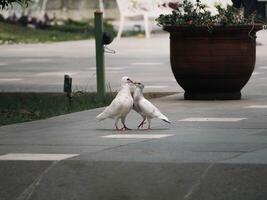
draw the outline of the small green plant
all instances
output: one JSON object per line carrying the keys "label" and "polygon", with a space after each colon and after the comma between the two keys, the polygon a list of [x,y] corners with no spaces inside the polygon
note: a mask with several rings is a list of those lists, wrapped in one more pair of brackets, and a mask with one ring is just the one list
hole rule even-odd
{"label": "small green plant", "polygon": [[[2,23],[1,18],[1,14],[0,17],[0,44],[27,43],[36,43],[55,42],[62,41],[79,40],[90,39],[94,37],[94,29],[93,20],[89,20],[89,22],[77,21],[68,20],[62,25],[52,25],[41,29],[35,28],[35,29],[22,26],[17,23],[10,23],[4,20]],[[116,32],[111,24],[105,21],[104,24],[104,30],[116,36]]]}
{"label": "small green plant", "polygon": [[114,93],[107,93],[105,100],[99,100],[99,99],[96,93],[76,92],[73,95],[73,100],[72,105],[70,105],[68,99],[64,93],[0,93],[0,126],[10,124],[30,121],[42,119],[74,112],[105,106],[109,104],[112,101],[116,94]]}
{"label": "small green plant", "polygon": [[172,2],[164,4],[163,6],[172,8],[172,14],[160,15],[156,20],[159,26],[177,25],[181,25],[202,26],[206,26],[211,29],[213,26],[224,25],[234,25],[249,24],[253,24],[255,16],[254,14],[248,18],[245,18],[243,14],[243,10],[234,7],[230,5],[224,7],[220,4],[216,4],[215,7],[218,13],[214,15],[206,8],[208,7],[199,0],[196,0],[196,3],[189,2],[188,0],[184,0],[183,3],[174,3]]}
{"label": "small green plant", "polygon": [[[109,105],[116,95],[117,93],[111,91],[107,93],[104,100],[100,100],[97,94],[93,92],[89,93],[89,92],[78,91],[73,93],[72,104],[70,105],[65,93],[0,93],[0,126],[11,124],[31,121],[38,120],[60,115],[91,109],[105,106]],[[161,93],[146,93],[144,94],[146,98],[156,98],[168,95],[171,95],[175,93],[169,92]]]}
{"label": "small green plant", "polygon": [[4,9],[8,7],[8,6],[14,4],[12,3],[17,3],[23,6],[27,6],[32,0],[0,0],[0,9]]}

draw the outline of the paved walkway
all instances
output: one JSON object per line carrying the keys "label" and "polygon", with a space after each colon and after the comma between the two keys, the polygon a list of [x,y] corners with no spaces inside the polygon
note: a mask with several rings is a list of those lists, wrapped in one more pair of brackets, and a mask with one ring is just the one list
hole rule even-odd
{"label": "paved walkway", "polygon": [[[13,91],[56,92],[62,92],[64,74],[70,74],[73,78],[73,90],[79,90],[96,91],[95,62],[95,53],[94,40],[84,40],[86,41],[66,42],[48,44],[10,45],[0,45],[0,91],[4,91],[9,92]],[[150,39],[138,38],[122,38],[121,40],[113,42],[110,48],[116,50],[117,54],[106,54],[106,83],[114,91],[120,87],[118,80],[125,75],[131,76],[134,79],[138,79],[145,82],[147,91],[157,91],[161,90],[168,91],[182,92],[182,90],[177,84],[172,74],[169,59],[169,34],[153,34]],[[267,65],[266,51],[267,53],[267,31],[261,31],[258,35],[258,41],[264,45],[257,47],[257,61],[256,66]]]}
{"label": "paved walkway", "polygon": [[[267,170],[267,81],[266,77],[267,71],[266,43],[257,47],[257,67],[250,81],[243,91],[243,98],[239,101],[184,101],[181,93],[171,96],[153,100],[154,104],[158,106],[172,121],[170,125],[158,120],[153,120],[152,131],[135,130],[140,117],[132,111],[126,122],[134,130],[120,133],[113,130],[113,121],[109,120],[97,123],[95,117],[103,108],[56,117],[50,119],[14,125],[0,127],[0,200],[75,200],[116,200],[127,199],[142,200],[147,199],[164,200],[181,199],[189,200],[267,200]],[[154,55],[146,54],[141,50],[131,54],[133,62],[143,62],[134,55],[145,54],[143,59],[147,57],[147,63]],[[138,77],[143,80],[142,71],[132,77]],[[128,57],[122,53],[121,58]],[[135,43],[127,43],[135,46]],[[158,50],[154,52],[160,54]],[[28,53],[23,51],[23,55]]]}
{"label": "paved walkway", "polygon": [[[153,120],[152,131],[136,130],[140,117],[132,111],[126,123],[135,130],[119,133],[113,130],[113,120],[108,120],[100,123],[96,122],[95,117],[103,108],[66,115],[40,121],[0,127],[0,200],[25,199],[35,200],[39,199],[48,200],[59,199],[70,200],[77,199],[81,200],[132,199],[155,199],[238,200],[265,200],[267,196],[266,188],[267,184],[267,98],[266,91],[267,84],[258,86],[249,87],[245,90],[241,101],[184,101],[181,94],[152,100],[173,122],[170,126],[159,120]],[[256,86],[255,79],[251,81]]]}
{"label": "paved walkway", "polygon": [[[45,92],[62,92],[64,74],[69,74],[73,79],[73,90],[79,90],[96,91],[96,76],[95,51],[94,40],[83,40],[85,41],[66,42],[47,44],[11,45],[0,45],[0,91],[24,91]],[[123,38],[118,41],[114,41],[110,48],[116,50],[116,54],[106,54],[106,84],[115,92],[120,86],[119,80],[126,75],[142,80],[146,80],[147,89],[150,91],[157,91],[160,89],[171,91],[181,90],[175,81],[172,74],[169,62],[169,41],[168,34],[155,34],[151,39],[139,38]],[[145,79],[150,76],[149,80]]]}

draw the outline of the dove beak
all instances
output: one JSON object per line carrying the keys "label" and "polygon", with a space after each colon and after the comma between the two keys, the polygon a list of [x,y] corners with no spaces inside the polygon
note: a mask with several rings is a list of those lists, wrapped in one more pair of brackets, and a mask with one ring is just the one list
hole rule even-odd
{"label": "dove beak", "polygon": [[129,82],[130,83],[134,84],[134,83],[131,79],[127,79]]}
{"label": "dove beak", "polygon": [[133,84],[137,87],[139,83],[140,82],[133,82]]}

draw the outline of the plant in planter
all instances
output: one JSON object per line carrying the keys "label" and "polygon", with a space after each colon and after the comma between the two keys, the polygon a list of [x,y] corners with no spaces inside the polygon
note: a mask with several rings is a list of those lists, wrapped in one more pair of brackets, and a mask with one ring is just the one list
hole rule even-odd
{"label": "plant in planter", "polygon": [[8,6],[12,6],[13,3],[17,3],[23,6],[27,6],[31,1],[32,3],[32,0],[0,0],[0,10],[7,8]]}
{"label": "plant in planter", "polygon": [[248,81],[254,69],[256,49],[256,32],[262,29],[262,25],[254,23],[255,14],[245,19],[242,10],[229,5],[225,7],[219,4],[215,5],[216,13],[214,14],[203,4],[198,0],[194,3],[184,0],[183,3],[176,3],[171,2],[164,5],[173,8],[172,14],[161,15],[155,20],[162,26],[164,30],[170,32],[170,55],[172,71],[178,83],[185,91],[184,98],[192,100],[213,99],[241,99],[241,90]]}

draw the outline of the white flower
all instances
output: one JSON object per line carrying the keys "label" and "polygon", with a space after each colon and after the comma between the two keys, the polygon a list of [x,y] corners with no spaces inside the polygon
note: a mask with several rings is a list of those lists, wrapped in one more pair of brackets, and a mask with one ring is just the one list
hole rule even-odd
{"label": "white flower", "polygon": [[[207,9],[208,10],[213,14],[211,15],[215,15],[218,14],[217,9],[216,10],[215,5],[219,4],[222,5],[223,8],[226,8],[228,4],[229,5],[232,5],[232,1],[230,0],[200,0],[201,2],[202,3],[208,6]],[[192,0],[190,1],[194,3],[195,1],[196,0]]]}

